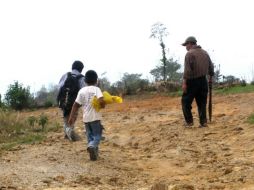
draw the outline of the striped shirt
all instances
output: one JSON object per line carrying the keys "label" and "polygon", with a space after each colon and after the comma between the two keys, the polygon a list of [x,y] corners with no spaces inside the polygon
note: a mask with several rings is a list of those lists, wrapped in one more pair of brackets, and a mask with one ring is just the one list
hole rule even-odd
{"label": "striped shirt", "polygon": [[202,77],[208,75],[213,76],[214,74],[214,67],[212,62],[207,52],[200,47],[200,46],[195,45],[186,53],[184,67],[184,71],[183,78],[186,79],[192,79]]}

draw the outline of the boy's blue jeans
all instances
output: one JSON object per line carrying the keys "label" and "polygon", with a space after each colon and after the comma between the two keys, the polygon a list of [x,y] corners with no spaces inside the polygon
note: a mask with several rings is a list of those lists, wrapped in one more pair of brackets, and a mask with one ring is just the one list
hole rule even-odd
{"label": "boy's blue jeans", "polygon": [[100,120],[95,121],[86,123],[85,122],[86,134],[88,143],[88,147],[90,147],[97,148],[99,145],[102,135],[103,126],[101,124]]}

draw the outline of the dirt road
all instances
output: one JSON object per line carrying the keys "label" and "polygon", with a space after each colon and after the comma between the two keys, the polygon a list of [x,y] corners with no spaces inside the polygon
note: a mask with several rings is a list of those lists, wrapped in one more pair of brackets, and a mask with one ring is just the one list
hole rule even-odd
{"label": "dirt road", "polygon": [[[193,107],[195,126],[189,130],[182,127],[183,119],[180,102],[180,98],[163,97],[159,96],[136,100],[125,100],[123,104],[109,105],[103,112],[103,123],[106,129],[104,134],[106,138],[101,144],[99,160],[95,162],[89,161],[86,149],[86,140],[83,136],[83,130],[82,121],[77,123],[77,132],[82,136],[82,140],[77,142],[70,142],[64,139],[62,132],[51,133],[45,141],[39,144],[18,146],[14,150],[6,152],[0,157],[0,189],[50,189],[54,190],[63,189],[103,189],[150,190],[154,184],[161,184],[166,186],[170,189],[238,189],[247,190],[254,189],[254,125],[250,125],[246,121],[249,115],[254,112],[254,93],[214,97],[214,104],[213,121],[208,128],[199,129],[195,102]],[[60,113],[56,107],[45,111],[52,120],[57,119],[61,122]]]}

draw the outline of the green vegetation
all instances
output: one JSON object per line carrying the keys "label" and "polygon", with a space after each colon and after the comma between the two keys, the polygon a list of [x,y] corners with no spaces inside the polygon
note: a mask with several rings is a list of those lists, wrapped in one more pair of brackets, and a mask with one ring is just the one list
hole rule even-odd
{"label": "green vegetation", "polygon": [[254,124],[254,113],[252,114],[248,117],[247,122],[251,124]]}
{"label": "green vegetation", "polygon": [[29,116],[27,120],[30,127],[33,128],[34,128],[35,125],[37,121],[36,117],[32,115],[33,116]]}
{"label": "green vegetation", "polygon": [[50,85],[48,89],[44,86],[42,86],[42,87],[38,92],[34,94],[35,96],[34,100],[35,104],[35,107],[43,107],[47,108],[58,105],[57,104],[56,99],[58,93],[58,89],[57,85]]}
{"label": "green vegetation", "polygon": [[[213,91],[215,94],[222,95],[236,94],[243,93],[247,93],[254,92],[254,85],[248,84],[245,86],[240,85],[232,87],[227,87],[220,89],[213,89]],[[180,90],[173,92],[169,92],[167,95],[171,97],[177,97],[182,95],[182,90]]]}
{"label": "green vegetation", "polygon": [[173,58],[167,58],[166,53],[166,46],[164,42],[165,37],[169,34],[165,25],[159,22],[156,23],[151,26],[151,33],[150,38],[154,38],[158,40],[162,50],[162,58],[160,61],[159,65],[155,66],[157,67],[153,69],[150,71],[150,74],[154,76],[155,81],[161,81],[163,80],[164,82],[171,81],[180,81],[182,77],[182,73],[180,72],[179,71],[181,67],[181,66],[176,59],[175,61]]}
{"label": "green vegetation", "polygon": [[180,91],[172,92],[168,93],[168,96],[173,97],[178,97],[182,96],[182,90],[178,90]]}
{"label": "green vegetation", "polygon": [[5,95],[5,99],[7,106],[15,110],[21,110],[25,108],[29,108],[29,106],[31,103],[32,97],[30,93],[30,89],[29,87],[25,88],[22,84],[18,83],[18,81],[15,81],[14,84],[9,85],[9,89],[8,89],[6,94]]}
{"label": "green vegetation", "polygon": [[220,94],[225,95],[232,94],[245,93],[254,92],[254,85],[250,85],[248,84],[245,86],[239,86],[241,85],[232,87],[226,87],[222,89],[216,89],[214,90],[216,94]]}
{"label": "green vegetation", "polygon": [[34,143],[43,140],[45,136],[45,134],[41,133],[35,133],[31,127],[27,126],[25,122],[20,118],[20,113],[18,112],[2,111],[1,109],[0,114],[0,132],[1,130],[0,137],[0,153],[2,149],[3,150],[9,150],[13,148],[15,146],[19,144]]}
{"label": "green vegetation", "polygon": [[[4,150],[11,150],[16,146],[20,144],[30,144],[37,143],[43,141],[46,137],[47,133],[50,131],[57,131],[62,127],[57,122],[53,123],[48,123],[48,117],[42,113],[38,118],[34,116],[30,116],[26,119],[22,118],[20,112],[6,111],[4,111],[0,109],[0,153]],[[46,123],[48,126],[46,130],[45,128]]]}
{"label": "green vegetation", "polygon": [[38,124],[42,127],[43,132],[45,128],[45,127],[48,122],[48,117],[46,115],[42,114],[39,116]]}

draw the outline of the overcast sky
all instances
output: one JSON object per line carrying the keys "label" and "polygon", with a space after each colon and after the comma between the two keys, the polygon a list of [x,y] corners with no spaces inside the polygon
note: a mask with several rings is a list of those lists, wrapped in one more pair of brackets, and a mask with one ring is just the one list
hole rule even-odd
{"label": "overcast sky", "polygon": [[108,79],[112,82],[119,80],[124,73],[143,73],[142,78],[153,79],[148,72],[157,65],[161,56],[161,50],[157,40],[149,38],[152,25],[157,22],[161,22],[167,27],[169,34],[165,40],[166,47],[169,51],[169,55],[176,58],[182,66],[186,51],[184,47],[180,45],[190,35],[195,36],[202,47],[208,51],[214,63],[221,66],[221,72],[225,75],[233,75],[250,81],[253,74],[252,70],[254,63],[254,29],[253,24],[254,12],[251,0],[130,0],[24,0],[0,0],[0,63],[1,67],[0,72],[1,81],[0,88],[0,93],[4,95],[9,85],[17,81],[26,86],[30,86],[32,93],[38,91],[42,85],[57,84],[62,74],[70,70],[74,60],[81,60],[85,66],[83,73],[89,69],[95,69],[99,75],[105,72]]}

